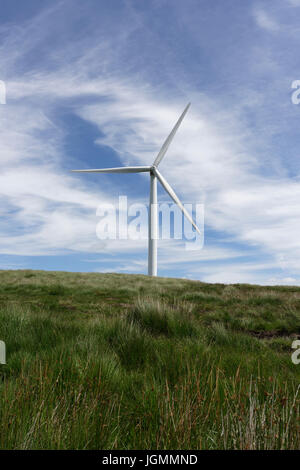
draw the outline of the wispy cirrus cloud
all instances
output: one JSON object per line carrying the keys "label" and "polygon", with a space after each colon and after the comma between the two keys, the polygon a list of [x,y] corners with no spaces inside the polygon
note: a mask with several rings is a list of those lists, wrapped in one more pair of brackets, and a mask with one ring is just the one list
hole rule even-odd
{"label": "wispy cirrus cloud", "polygon": [[256,8],[254,11],[254,15],[256,22],[258,26],[266,30],[271,32],[275,32],[280,30],[280,25],[272,16],[268,11],[260,8]]}

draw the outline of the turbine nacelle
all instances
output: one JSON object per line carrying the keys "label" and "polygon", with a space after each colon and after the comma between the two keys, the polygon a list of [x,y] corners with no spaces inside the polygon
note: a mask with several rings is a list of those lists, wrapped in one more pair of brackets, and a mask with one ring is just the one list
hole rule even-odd
{"label": "turbine nacelle", "polygon": [[148,274],[155,277],[157,274],[157,224],[158,220],[157,207],[157,179],[168,194],[179,207],[184,215],[200,235],[200,231],[193,219],[185,208],[172,188],[166,180],[161,174],[157,168],[164,157],[182,121],[190,106],[190,102],[186,107],[169,135],[163,144],[156,158],[151,166],[142,166],[124,167],[100,169],[72,170],[73,172],[88,173],[133,173],[150,172],[150,199],[149,222],[149,239],[148,262]]}

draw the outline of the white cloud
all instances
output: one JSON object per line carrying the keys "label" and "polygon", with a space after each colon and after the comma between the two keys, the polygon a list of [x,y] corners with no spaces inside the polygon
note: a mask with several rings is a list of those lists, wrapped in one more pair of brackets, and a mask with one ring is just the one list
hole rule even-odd
{"label": "white cloud", "polygon": [[296,7],[300,6],[300,0],[287,0],[290,5],[294,7]]}
{"label": "white cloud", "polygon": [[261,28],[271,32],[275,32],[279,30],[280,30],[280,26],[276,20],[266,11],[260,8],[258,8],[254,10],[254,16],[257,24]]}

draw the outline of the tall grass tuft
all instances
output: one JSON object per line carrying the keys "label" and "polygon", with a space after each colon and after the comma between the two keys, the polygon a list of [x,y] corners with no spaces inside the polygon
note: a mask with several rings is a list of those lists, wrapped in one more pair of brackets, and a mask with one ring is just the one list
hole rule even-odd
{"label": "tall grass tuft", "polygon": [[169,337],[178,338],[195,336],[197,331],[194,323],[192,314],[193,308],[190,304],[182,303],[173,305],[169,305],[162,301],[144,298],[145,299],[140,298],[136,303],[134,309],[129,313],[128,318],[151,334],[156,335],[165,335]]}

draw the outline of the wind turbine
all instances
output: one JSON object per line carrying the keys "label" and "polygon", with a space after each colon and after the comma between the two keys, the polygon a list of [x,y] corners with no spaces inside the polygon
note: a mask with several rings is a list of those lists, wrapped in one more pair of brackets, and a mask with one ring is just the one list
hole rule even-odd
{"label": "wind turbine", "polygon": [[177,196],[172,188],[157,168],[164,157],[175,135],[190,106],[190,102],[186,107],[169,135],[163,144],[156,158],[151,166],[137,166],[99,169],[73,170],[73,172],[86,173],[133,173],[148,172],[150,175],[150,190],[149,213],[148,238],[148,276],[157,276],[157,248],[158,218],[157,195],[157,178],[165,190],[173,200],[179,207],[185,216],[200,235],[200,231],[196,224]]}

